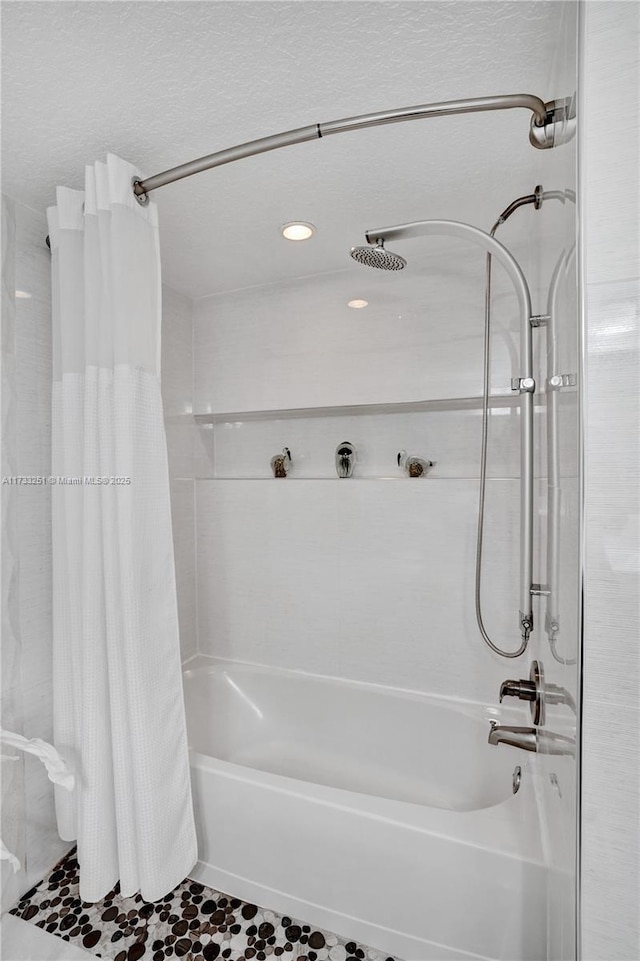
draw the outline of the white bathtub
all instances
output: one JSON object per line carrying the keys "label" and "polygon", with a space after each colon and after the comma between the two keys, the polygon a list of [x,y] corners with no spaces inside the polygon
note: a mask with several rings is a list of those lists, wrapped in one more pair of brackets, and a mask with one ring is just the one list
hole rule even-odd
{"label": "white bathtub", "polygon": [[[486,743],[490,716],[503,720],[510,715],[473,704],[314,676],[198,657],[185,670],[185,687],[200,860],[194,877],[216,888],[414,961],[472,958],[538,961],[546,956],[546,872],[541,862],[535,803],[524,751]],[[524,769],[520,791],[513,795],[512,776],[516,764]]]}

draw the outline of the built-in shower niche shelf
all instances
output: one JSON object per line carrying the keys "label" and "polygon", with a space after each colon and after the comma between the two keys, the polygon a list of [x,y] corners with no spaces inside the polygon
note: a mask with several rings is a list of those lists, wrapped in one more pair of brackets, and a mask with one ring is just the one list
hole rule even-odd
{"label": "built-in shower niche shelf", "polygon": [[[251,421],[333,417],[365,415],[375,415],[474,409],[482,409],[483,399],[480,395],[469,397],[455,397],[416,401],[390,403],[280,409],[251,410],[228,412],[197,412],[193,415],[197,423],[204,424],[235,423]],[[516,392],[506,394],[492,394],[488,400],[491,408],[518,407],[520,398]]]}
{"label": "built-in shower niche shelf", "polygon": [[[399,473],[395,475],[375,475],[353,476],[349,478],[340,478],[336,476],[322,475],[312,475],[298,476],[291,474],[285,479],[289,482],[317,482],[327,483],[340,482],[344,484],[350,483],[389,482],[395,482],[399,481],[405,483],[410,482],[427,484],[431,480],[446,479],[430,476],[417,479],[410,479],[404,474]],[[240,481],[247,482],[283,482],[283,479],[277,479],[272,476],[239,475],[203,475],[194,477],[195,481],[236,482]],[[447,476],[446,480],[451,480],[451,476]]]}

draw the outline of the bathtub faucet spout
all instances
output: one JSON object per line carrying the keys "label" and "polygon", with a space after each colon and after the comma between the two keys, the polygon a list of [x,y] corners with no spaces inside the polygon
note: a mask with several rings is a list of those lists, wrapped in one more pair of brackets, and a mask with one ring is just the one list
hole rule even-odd
{"label": "bathtub faucet spout", "polygon": [[503,743],[532,752],[537,752],[537,732],[535,728],[531,727],[525,727],[498,725],[495,720],[490,720],[491,725],[488,739],[488,743],[496,746]]}
{"label": "bathtub faucet spout", "polygon": [[526,727],[499,725],[495,720],[491,720],[488,743],[496,746],[502,743],[517,747],[527,751],[550,755],[575,756],[576,746],[575,738],[562,735],[549,731],[533,727]]}

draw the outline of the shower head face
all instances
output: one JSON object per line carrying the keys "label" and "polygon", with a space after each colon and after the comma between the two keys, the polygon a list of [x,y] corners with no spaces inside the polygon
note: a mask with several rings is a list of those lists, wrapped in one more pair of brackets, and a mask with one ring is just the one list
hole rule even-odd
{"label": "shower head face", "polygon": [[379,269],[390,270],[402,270],[406,265],[406,260],[399,255],[391,251],[386,250],[381,241],[374,246],[369,245],[365,246],[357,246],[352,248],[350,254],[353,259],[362,264]]}

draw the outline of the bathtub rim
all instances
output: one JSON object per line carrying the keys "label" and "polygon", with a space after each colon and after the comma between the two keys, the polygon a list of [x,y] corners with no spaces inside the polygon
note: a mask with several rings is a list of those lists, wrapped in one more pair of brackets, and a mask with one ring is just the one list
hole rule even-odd
{"label": "bathtub rim", "polygon": [[528,722],[529,714],[527,709],[519,705],[493,704],[458,697],[451,695],[438,694],[413,688],[406,688],[318,673],[293,668],[279,667],[259,662],[228,658],[198,652],[182,662],[183,679],[187,679],[191,674],[210,674],[221,673],[226,665],[233,666],[271,675],[285,675],[291,677],[331,683],[347,688],[364,690],[384,696],[400,697],[406,699],[432,702],[473,717],[486,720],[488,725],[491,720],[513,724]]}

